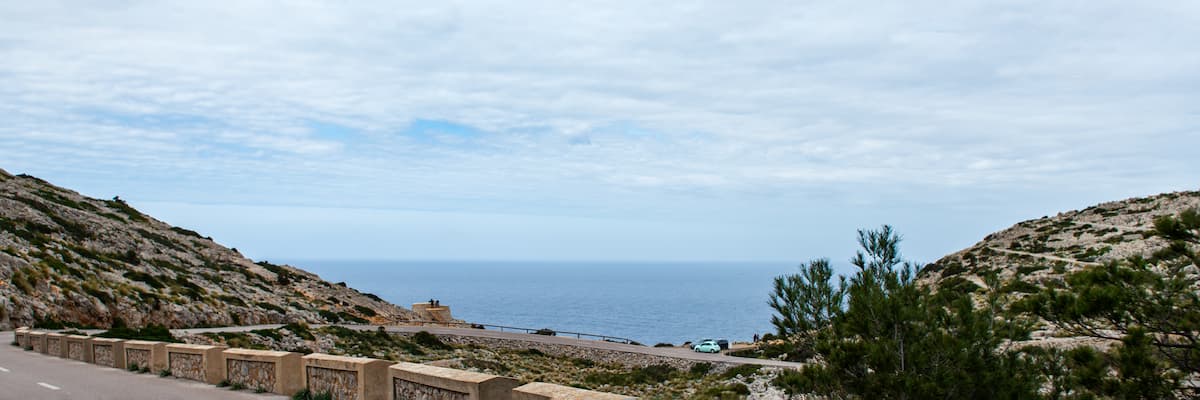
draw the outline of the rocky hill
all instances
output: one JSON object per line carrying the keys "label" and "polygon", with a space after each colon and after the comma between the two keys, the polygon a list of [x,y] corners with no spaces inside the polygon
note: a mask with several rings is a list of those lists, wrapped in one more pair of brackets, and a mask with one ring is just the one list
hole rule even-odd
{"label": "rocky hill", "polygon": [[321,280],[318,276],[289,266],[255,262],[191,230],[169,225],[140,212],[119,199],[103,200],[89,198],[26,175],[14,176],[0,169],[0,328],[34,324],[107,327],[117,318],[131,326],[158,324],[170,327],[186,327],[280,323],[299,321],[314,323],[338,322],[383,323],[416,318],[411,311],[392,305],[375,296]]}
{"label": "rocky hill", "polygon": [[985,286],[981,277],[990,272],[996,273],[1002,282],[1007,282],[1007,292],[1028,293],[1043,287],[1059,285],[1065,273],[1087,266],[1137,255],[1146,256],[1164,247],[1166,242],[1152,234],[1155,217],[1177,214],[1183,210],[1200,207],[1200,191],[1166,193],[1154,196],[1104,203],[1081,210],[1060,213],[1055,216],[1025,221],[988,236],[982,241],[968,248],[945,257],[926,267],[919,279],[926,284],[934,284],[941,288],[953,288],[969,290]]}

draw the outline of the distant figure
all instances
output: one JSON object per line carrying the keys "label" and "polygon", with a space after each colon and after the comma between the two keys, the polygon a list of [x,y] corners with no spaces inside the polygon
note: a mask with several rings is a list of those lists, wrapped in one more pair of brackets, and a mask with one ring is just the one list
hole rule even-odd
{"label": "distant figure", "polygon": [[429,301],[430,306],[434,306],[436,304],[434,299],[431,298]]}
{"label": "distant figure", "polygon": [[756,332],[753,336],[753,342],[755,343],[759,342],[760,338],[760,337]]}
{"label": "distant figure", "polygon": [[434,300],[434,307],[440,307],[440,300]]}

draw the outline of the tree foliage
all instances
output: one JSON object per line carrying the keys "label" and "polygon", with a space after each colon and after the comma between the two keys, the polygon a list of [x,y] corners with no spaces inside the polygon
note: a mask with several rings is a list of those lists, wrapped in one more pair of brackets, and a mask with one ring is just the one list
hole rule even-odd
{"label": "tree foliage", "polygon": [[[889,225],[877,230],[859,230],[858,239],[861,250],[850,260],[858,269],[831,293],[844,293],[846,306],[831,308],[830,316],[811,328],[815,333],[812,342],[796,341],[798,347],[811,345],[817,362],[801,371],[784,374],[775,382],[792,392],[816,393],[837,397],[899,399],[942,398],[1032,398],[1038,387],[1037,371],[1019,353],[1000,349],[1006,339],[1018,338],[1025,333],[1021,326],[997,315],[994,307],[976,308],[969,295],[952,291],[935,293],[916,284],[915,277],[922,266],[902,260],[899,249],[900,237]],[[811,263],[801,271],[804,276],[776,278],[776,294],[786,292],[788,296],[773,296],[772,300],[807,299],[820,296],[797,293],[833,285],[830,278]],[[779,321],[799,320],[815,324],[818,320],[802,313],[790,319],[782,314],[776,316]],[[807,308],[796,304],[775,307],[776,313]]]}

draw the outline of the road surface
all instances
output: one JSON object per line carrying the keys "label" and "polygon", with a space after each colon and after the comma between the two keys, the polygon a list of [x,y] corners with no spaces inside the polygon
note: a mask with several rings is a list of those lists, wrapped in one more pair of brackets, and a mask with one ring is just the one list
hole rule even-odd
{"label": "road surface", "polygon": [[[670,348],[661,348],[565,337],[538,335],[534,334],[465,328],[422,326],[388,326],[384,329],[390,332],[403,333],[413,333],[424,331],[439,335],[452,335],[511,340],[519,340],[550,344],[566,345],[578,347],[627,352],[707,362],[716,362],[736,364],[752,364],[766,366],[799,369],[805,365],[801,363],[727,356],[720,354],[697,353],[687,348],[674,347]],[[174,334],[196,334],[208,332],[242,332],[259,329],[276,329],[283,325],[260,325],[256,326],[226,327],[173,330]],[[348,328],[360,330],[376,330],[379,326],[363,325],[341,325]]]}
{"label": "road surface", "polygon": [[249,391],[236,392],[202,383],[174,378],[164,378],[154,374],[138,374],[62,358],[48,356],[9,345],[13,340],[13,331],[0,332],[0,392],[0,400],[36,399],[41,400],[232,400],[285,400],[289,397],[265,394],[256,394]]}

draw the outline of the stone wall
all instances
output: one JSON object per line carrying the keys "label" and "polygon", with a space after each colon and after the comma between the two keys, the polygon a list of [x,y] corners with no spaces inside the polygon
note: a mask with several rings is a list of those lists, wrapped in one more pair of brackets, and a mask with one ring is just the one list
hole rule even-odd
{"label": "stone wall", "polygon": [[358,398],[358,375],[355,371],[337,370],[333,369],[310,366],[306,368],[306,377],[307,387],[311,392],[319,394],[329,392],[334,400],[365,400]]}
{"label": "stone wall", "polygon": [[44,353],[45,338],[44,335],[27,335],[27,340],[33,342],[31,346],[33,351],[41,353]]}
{"label": "stone wall", "polygon": [[393,379],[393,399],[398,400],[470,400],[469,394],[416,383],[398,379]]}
{"label": "stone wall", "polygon": [[110,366],[115,366],[114,352],[113,345],[107,344],[96,344],[93,346],[94,358],[94,363],[99,365]]}
{"label": "stone wall", "polygon": [[168,354],[168,359],[169,369],[172,375],[179,378],[194,380],[202,382],[206,380],[204,356],[198,354],[176,353],[173,352]]}
{"label": "stone wall", "polygon": [[144,349],[129,349],[125,349],[126,355],[126,368],[132,365],[140,369],[151,368],[151,351]]}
{"label": "stone wall", "polygon": [[248,388],[257,390],[270,391],[276,387],[277,381],[275,372],[276,368],[275,363],[234,359],[230,359],[226,361],[226,379],[232,384],[240,384]]}
{"label": "stone wall", "polygon": [[67,344],[67,358],[74,360],[85,361],[84,356],[84,347],[82,342],[74,341],[68,341]]}

